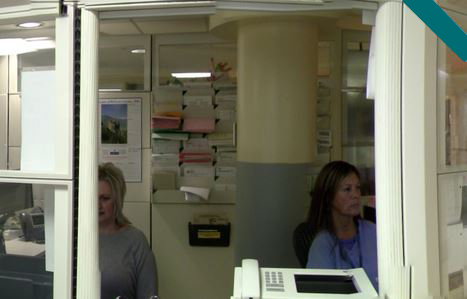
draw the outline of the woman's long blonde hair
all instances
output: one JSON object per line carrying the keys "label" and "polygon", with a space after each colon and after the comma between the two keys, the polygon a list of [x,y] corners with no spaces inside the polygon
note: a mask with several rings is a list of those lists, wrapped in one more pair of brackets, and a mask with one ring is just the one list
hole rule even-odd
{"label": "woman's long blonde hair", "polygon": [[116,224],[121,227],[127,225],[131,223],[123,213],[123,205],[124,199],[126,192],[126,185],[125,181],[124,176],[121,170],[112,163],[109,162],[99,165],[98,172],[98,177],[99,181],[106,182],[110,187],[114,201],[114,213]]}

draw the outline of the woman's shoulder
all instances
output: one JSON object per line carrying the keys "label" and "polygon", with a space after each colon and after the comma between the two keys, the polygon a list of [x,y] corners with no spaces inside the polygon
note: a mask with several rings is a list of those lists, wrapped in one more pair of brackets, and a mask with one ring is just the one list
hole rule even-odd
{"label": "woman's shoulder", "polygon": [[146,239],[146,237],[143,232],[139,229],[130,224],[129,224],[124,227],[121,228],[121,233],[125,235],[127,236],[125,237],[130,237],[133,239],[147,240]]}
{"label": "woman's shoulder", "polygon": [[372,242],[376,243],[376,236],[377,234],[376,227],[375,223],[365,220],[359,220],[359,234],[363,240],[369,240]]}
{"label": "woman's shoulder", "polygon": [[335,238],[330,232],[326,230],[323,230],[319,232],[313,240],[312,243],[312,247],[323,247],[333,245],[335,242]]}
{"label": "woman's shoulder", "polygon": [[362,219],[360,219],[358,220],[359,226],[359,228],[368,231],[375,231],[376,233],[376,224],[370,221]]}

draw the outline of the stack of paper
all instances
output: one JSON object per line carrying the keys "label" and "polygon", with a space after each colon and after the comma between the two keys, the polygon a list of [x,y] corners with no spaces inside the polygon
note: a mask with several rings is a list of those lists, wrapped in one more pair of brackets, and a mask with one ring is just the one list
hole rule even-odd
{"label": "stack of paper", "polygon": [[185,163],[211,163],[213,162],[213,158],[212,153],[200,152],[201,153],[189,152],[183,152],[179,154],[179,158],[180,162]]}
{"label": "stack of paper", "polygon": [[184,86],[186,87],[183,97],[183,101],[184,105],[212,106],[212,100],[214,95],[214,91],[211,87],[211,82],[204,82],[197,85]]}
{"label": "stack of paper", "polygon": [[217,153],[224,152],[236,152],[236,147],[234,146],[221,146],[217,147]]}
{"label": "stack of paper", "polygon": [[236,82],[232,81],[215,81],[214,83],[213,81],[212,87],[218,92],[224,90],[236,90],[237,87]]}
{"label": "stack of paper", "polygon": [[180,148],[182,143],[178,140],[155,139],[153,142],[153,147],[152,147],[154,155],[155,154],[159,154],[170,153],[174,154],[179,153]]}
{"label": "stack of paper", "polygon": [[223,103],[217,106],[215,110],[216,114],[216,118],[220,120],[224,120],[235,121],[236,119],[236,104],[235,102],[232,102],[228,103]]}
{"label": "stack of paper", "polygon": [[231,133],[210,133],[212,134],[208,134],[208,141],[210,145],[211,146],[233,146],[233,134]]}
{"label": "stack of paper", "polygon": [[209,133],[214,132],[215,128],[215,121],[214,119],[206,118],[185,118],[183,124],[183,131],[188,132],[194,132]]}
{"label": "stack of paper", "polygon": [[229,103],[235,103],[237,100],[237,91],[236,86],[220,86],[217,91],[215,97],[214,103],[216,104]]}
{"label": "stack of paper", "polygon": [[211,151],[211,147],[209,145],[208,140],[207,138],[203,138],[197,137],[199,138],[191,138],[185,141],[183,141],[183,151],[186,152],[209,152]]}
{"label": "stack of paper", "polygon": [[212,85],[211,81],[209,81],[202,79],[204,80],[195,80],[183,81],[182,80],[184,89],[188,90],[193,89],[200,89],[204,88],[208,89],[212,89]]}
{"label": "stack of paper", "polygon": [[237,153],[235,152],[228,152],[218,151],[216,154],[216,162],[221,165],[234,165],[237,161]]}
{"label": "stack of paper", "polygon": [[152,119],[152,129],[158,130],[163,129],[177,129],[179,128],[181,123],[181,119],[180,117],[162,116],[153,116]]}
{"label": "stack of paper", "polygon": [[183,164],[182,167],[183,176],[188,177],[209,177],[214,178],[215,174],[215,170],[213,166],[207,163],[205,164]]}
{"label": "stack of paper", "polygon": [[177,104],[165,103],[157,104],[157,102],[154,106],[153,111],[153,115],[158,116],[158,115],[165,116],[176,116],[180,117],[182,113],[183,107],[181,104]]}
{"label": "stack of paper", "polygon": [[236,167],[234,166],[216,166],[215,169],[215,175],[218,177],[235,177],[236,175]]}
{"label": "stack of paper", "polygon": [[179,174],[180,170],[179,165],[179,155],[177,154],[153,154],[152,157],[152,171],[153,173],[164,172],[169,172]]}
{"label": "stack of paper", "polygon": [[165,87],[160,87],[154,90],[154,96],[155,104],[157,104],[153,106],[157,107],[163,104],[169,104],[174,105],[181,106],[183,102],[183,95],[181,87],[175,86],[163,86]]}
{"label": "stack of paper", "polygon": [[170,190],[176,189],[176,178],[177,174],[175,172],[165,171],[160,170],[152,173],[153,185],[153,186],[156,190],[167,189],[172,189]]}
{"label": "stack of paper", "polygon": [[152,134],[152,138],[155,139],[159,139],[176,140],[180,140],[185,141],[183,140],[188,140],[189,136],[189,134],[188,133],[180,132],[155,132]]}

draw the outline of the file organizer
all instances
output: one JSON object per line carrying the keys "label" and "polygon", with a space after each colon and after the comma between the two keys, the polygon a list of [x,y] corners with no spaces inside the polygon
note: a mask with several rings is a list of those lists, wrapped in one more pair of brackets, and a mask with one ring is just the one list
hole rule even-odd
{"label": "file organizer", "polygon": [[190,221],[188,225],[189,237],[189,242],[190,246],[207,246],[224,247],[228,247],[230,243],[230,223],[226,224],[192,224]]}
{"label": "file organizer", "polygon": [[[234,127],[236,120],[236,84],[229,82],[196,82],[178,86],[161,86],[156,89],[153,100],[152,153],[153,151],[152,168],[154,192],[160,192],[159,196],[154,196],[154,202],[165,202],[169,200],[160,198],[165,193],[159,191],[170,190],[177,191],[182,186],[203,187],[218,191],[213,194],[222,197],[223,192],[226,193],[226,198],[231,198],[231,193],[236,190],[236,149],[234,139]],[[223,198],[212,198],[213,203],[224,202]],[[164,180],[160,183],[154,180],[158,178]],[[180,123],[176,122],[179,116]]]}

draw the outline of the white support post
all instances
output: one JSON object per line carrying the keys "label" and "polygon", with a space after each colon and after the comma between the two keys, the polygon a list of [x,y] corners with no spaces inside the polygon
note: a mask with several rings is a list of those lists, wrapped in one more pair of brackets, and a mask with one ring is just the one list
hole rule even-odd
{"label": "white support post", "polygon": [[402,95],[402,136],[404,217],[404,225],[406,264],[411,265],[412,284],[411,288],[412,298],[433,298],[440,297],[440,252],[438,236],[437,167],[436,101],[437,61],[436,53],[437,39],[435,35],[408,7],[404,6],[403,34]]}
{"label": "white support post", "polygon": [[84,299],[100,299],[100,282],[98,236],[98,189],[97,185],[98,177],[97,141],[98,121],[97,115],[98,111],[98,46],[99,26],[97,13],[82,9],[81,18],[82,33],[81,38],[81,80],[80,116],[79,191],[78,202],[79,206],[78,215],[78,254],[77,283],[77,298]]}
{"label": "white support post", "polygon": [[375,120],[375,148],[377,217],[379,284],[381,298],[388,298],[401,299],[410,298],[410,271],[405,266],[404,252],[402,187],[401,128],[401,58],[402,2],[386,2],[379,8],[376,18],[376,40],[375,55],[376,61]]}

